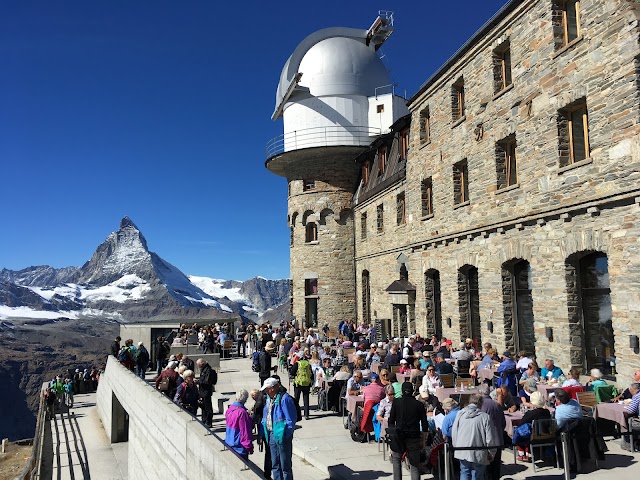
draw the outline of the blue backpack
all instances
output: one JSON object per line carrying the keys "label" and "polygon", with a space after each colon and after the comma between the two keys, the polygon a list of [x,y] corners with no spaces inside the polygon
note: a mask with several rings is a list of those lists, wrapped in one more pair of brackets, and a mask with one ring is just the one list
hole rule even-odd
{"label": "blue backpack", "polygon": [[260,364],[260,353],[262,352],[256,351],[252,354],[252,371],[258,373],[260,373],[261,369]]}

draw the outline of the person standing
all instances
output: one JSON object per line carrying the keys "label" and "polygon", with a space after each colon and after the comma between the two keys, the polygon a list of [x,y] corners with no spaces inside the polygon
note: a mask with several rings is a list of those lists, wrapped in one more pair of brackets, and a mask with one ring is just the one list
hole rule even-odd
{"label": "person standing", "polygon": [[259,355],[259,364],[260,368],[259,373],[259,377],[261,384],[261,386],[264,385],[265,380],[271,376],[273,372],[277,371],[278,366],[272,367],[272,354],[276,349],[274,341],[268,341],[263,350]]}
{"label": "person standing", "polygon": [[148,351],[142,342],[138,342],[138,353],[136,359],[136,366],[137,374],[141,379],[145,380],[145,374],[149,366],[150,360],[150,356]]}
{"label": "person standing", "polygon": [[305,420],[310,420],[309,405],[309,401],[310,389],[314,379],[310,362],[309,361],[307,355],[308,350],[305,349],[305,351],[300,359],[292,366],[290,374],[294,379],[294,387],[295,401],[299,406],[300,396],[302,395],[304,403],[304,416]]}
{"label": "person standing", "polygon": [[117,357],[118,353],[119,353],[121,348],[120,344],[121,338],[120,336],[116,336],[114,341],[111,345],[110,349],[111,353],[112,356]]}
{"label": "person standing", "polygon": [[253,454],[252,431],[252,420],[245,406],[247,400],[249,395],[246,389],[242,389],[236,393],[236,401],[229,406],[225,414],[226,424],[226,430],[225,443],[243,458],[248,459],[249,454]]}
{"label": "person standing", "polygon": [[238,350],[238,355],[242,355],[243,358],[246,358],[247,340],[248,340],[247,335],[247,327],[243,322],[239,327],[236,333],[237,334]]}
{"label": "person standing", "polygon": [[496,437],[496,429],[492,426],[490,416],[482,411],[483,397],[477,393],[469,398],[469,405],[461,410],[456,417],[452,430],[452,442],[454,449],[454,458],[460,460],[460,480],[474,480],[485,479],[485,473],[496,453],[496,449],[468,450],[455,450],[456,448],[475,447],[497,447],[501,442]]}
{"label": "person standing", "polygon": [[392,436],[391,445],[391,453],[393,468],[393,480],[402,480],[402,468],[401,464],[403,453],[407,452],[411,470],[411,480],[420,480],[420,451],[422,447],[422,432],[428,432],[428,422],[424,405],[413,397],[413,385],[406,381],[402,386],[402,397],[394,399],[388,421],[389,427],[395,427],[395,432]]}
{"label": "person standing", "polygon": [[274,480],[293,480],[292,463],[292,448],[293,434],[297,417],[296,407],[293,399],[281,385],[278,379],[271,377],[265,380],[261,390],[267,393],[266,403],[264,407],[262,425],[266,440],[269,446],[272,462],[272,476]]}
{"label": "person standing", "polygon": [[163,336],[158,337],[156,343],[155,356],[157,364],[157,376],[160,376],[165,364],[165,362],[168,357],[170,349]]}
{"label": "person standing", "polygon": [[[504,442],[504,437],[503,433],[506,426],[506,421],[502,406],[489,397],[490,389],[488,385],[483,383],[478,388],[478,392],[483,398],[481,407],[481,411],[489,415],[491,421],[491,425],[495,428],[494,433],[495,437],[498,441],[497,445],[502,446]],[[501,469],[501,457],[502,449],[498,448],[495,455],[487,468],[486,475],[487,480],[499,480]]]}
{"label": "person standing", "polygon": [[214,388],[214,386],[217,382],[217,372],[210,366],[206,360],[201,358],[196,361],[198,367],[200,370],[200,376],[198,384],[199,390],[199,396],[202,401],[201,414],[203,423],[208,427],[212,426],[213,411],[212,404],[212,395]]}
{"label": "person standing", "polygon": [[181,376],[185,379],[177,388],[173,401],[180,406],[193,415],[196,415],[198,406],[198,391],[194,381],[194,372],[191,370],[185,370]]}

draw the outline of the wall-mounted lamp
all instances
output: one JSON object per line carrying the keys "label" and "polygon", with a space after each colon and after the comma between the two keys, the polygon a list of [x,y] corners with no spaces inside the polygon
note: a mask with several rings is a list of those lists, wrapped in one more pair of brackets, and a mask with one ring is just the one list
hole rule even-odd
{"label": "wall-mounted lamp", "polygon": [[545,327],[545,334],[549,341],[553,341],[553,331],[552,327]]}
{"label": "wall-mounted lamp", "polygon": [[636,335],[631,335],[629,336],[630,344],[630,348],[637,352],[639,350],[640,346],[639,337]]}
{"label": "wall-mounted lamp", "polygon": [[493,333],[494,329],[494,326],[492,321],[488,321],[487,324],[487,328],[490,333]]}
{"label": "wall-mounted lamp", "polygon": [[452,324],[452,320],[449,316],[446,320],[447,322],[448,328],[451,328]]}

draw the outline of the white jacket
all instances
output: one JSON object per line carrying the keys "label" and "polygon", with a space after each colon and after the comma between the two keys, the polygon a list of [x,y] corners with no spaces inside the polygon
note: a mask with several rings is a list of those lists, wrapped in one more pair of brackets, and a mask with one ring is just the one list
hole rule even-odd
{"label": "white jacket", "polygon": [[[500,441],[496,436],[489,415],[479,410],[475,404],[470,404],[460,411],[457,415],[452,428],[452,442],[454,449],[458,447],[473,447],[496,446],[500,445]],[[489,450],[454,450],[454,458],[461,460],[465,460],[470,462],[488,465],[496,453],[496,449]]]}

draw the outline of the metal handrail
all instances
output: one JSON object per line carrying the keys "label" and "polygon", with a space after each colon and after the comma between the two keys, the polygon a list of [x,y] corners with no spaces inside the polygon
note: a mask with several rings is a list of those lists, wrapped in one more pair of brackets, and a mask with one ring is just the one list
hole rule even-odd
{"label": "metal handrail", "polygon": [[326,127],[315,127],[289,132],[278,136],[267,142],[266,149],[266,158],[268,159],[274,156],[288,151],[306,148],[324,146],[366,146],[370,144],[373,137],[378,137],[381,133],[381,129],[367,126],[328,126]]}
{"label": "metal handrail", "polygon": [[39,478],[40,474],[44,441],[44,437],[46,421],[45,422],[46,409],[44,405],[44,393],[48,383],[43,383],[40,393],[40,398],[35,433],[33,443],[32,451],[27,464],[16,478],[16,480],[29,480]]}
{"label": "metal handrail", "polygon": [[377,100],[378,95],[382,95],[386,93],[378,93],[378,90],[384,89],[386,88],[390,90],[387,93],[392,93],[390,94],[396,95],[406,100],[407,100],[407,90],[405,89],[399,89],[400,93],[396,93],[396,88],[399,88],[397,84],[386,84],[388,85],[384,85],[376,87],[374,91],[374,95]]}

